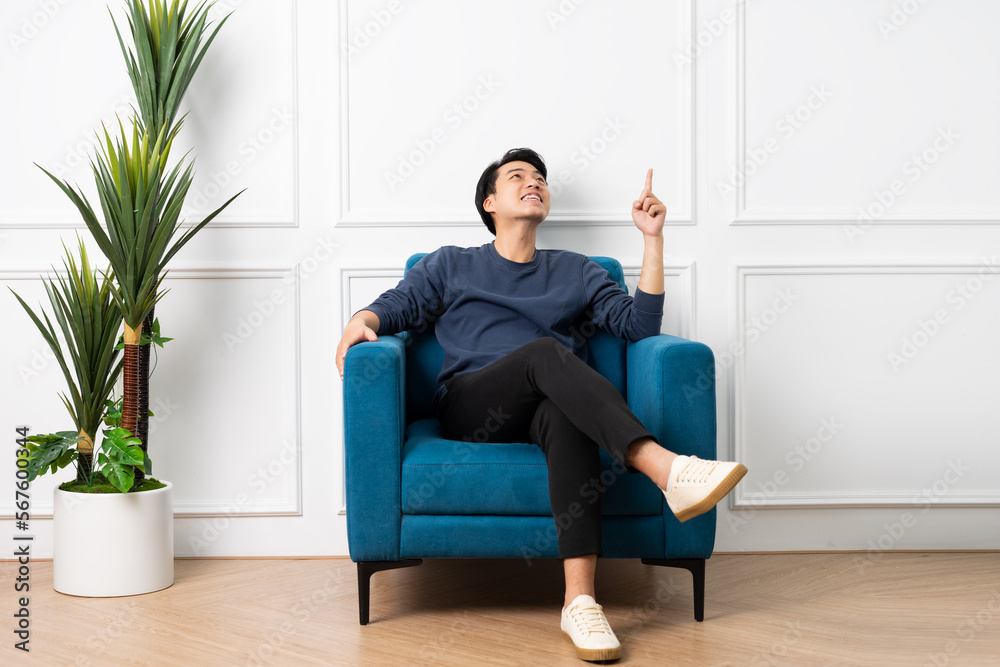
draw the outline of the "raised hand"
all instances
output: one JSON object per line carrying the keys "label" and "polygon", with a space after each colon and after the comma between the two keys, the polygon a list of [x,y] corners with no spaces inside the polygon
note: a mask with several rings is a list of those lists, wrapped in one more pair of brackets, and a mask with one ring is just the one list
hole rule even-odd
{"label": "raised hand", "polygon": [[652,192],[652,167],[647,172],[644,187],[637,200],[632,203],[632,217],[635,225],[645,236],[661,237],[665,219],[666,207]]}

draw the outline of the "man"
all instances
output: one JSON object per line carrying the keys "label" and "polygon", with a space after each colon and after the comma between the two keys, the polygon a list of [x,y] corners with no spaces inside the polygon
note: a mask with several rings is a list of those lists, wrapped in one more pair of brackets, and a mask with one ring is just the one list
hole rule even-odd
{"label": "man", "polygon": [[660,446],[629,409],[618,391],[582,359],[587,351],[576,333],[586,321],[629,341],[659,334],[663,304],[663,230],[666,208],[652,193],[652,168],[647,173],[644,187],[632,207],[632,220],[643,235],[644,251],[640,280],[634,297],[627,296],[598,264],[575,252],[535,249],[536,231],[550,211],[550,198],[543,159],[531,149],[512,149],[485,170],[475,192],[477,209],[495,241],[478,248],[445,247],[424,257],[397,286],[351,317],[338,346],[336,360],[342,376],[345,353],[352,345],[411,328],[422,321],[432,320],[445,355],[435,400],[444,436],[455,440],[469,439],[500,406],[506,418],[490,436],[493,442],[533,442],[545,451],[553,516],[566,515],[573,503],[585,513],[558,532],[559,558],[563,559],[566,588],[561,627],[583,660],[618,659],[622,649],[594,596],[595,565],[601,550],[601,505],[580,498],[589,480],[600,476],[599,446],[626,469],[644,473],[663,491],[670,508],[681,522],[710,510],[747,473],[743,465],[678,456]]}

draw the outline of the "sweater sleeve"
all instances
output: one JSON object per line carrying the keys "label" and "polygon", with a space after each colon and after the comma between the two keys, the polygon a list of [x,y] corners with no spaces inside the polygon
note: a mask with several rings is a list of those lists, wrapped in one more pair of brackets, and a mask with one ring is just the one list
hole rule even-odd
{"label": "sweater sleeve", "polygon": [[636,341],[659,334],[662,322],[664,294],[652,295],[637,289],[634,297],[629,296],[615,281],[611,280],[606,270],[587,258],[582,269],[583,284],[589,301],[587,315],[592,323],[615,336],[631,341]]}
{"label": "sweater sleeve", "polygon": [[381,295],[365,309],[374,312],[379,319],[378,335],[389,335],[420,326],[431,324],[444,310],[445,287],[447,283],[447,259],[442,249],[428,254],[408,270],[406,274],[396,287],[388,290]]}

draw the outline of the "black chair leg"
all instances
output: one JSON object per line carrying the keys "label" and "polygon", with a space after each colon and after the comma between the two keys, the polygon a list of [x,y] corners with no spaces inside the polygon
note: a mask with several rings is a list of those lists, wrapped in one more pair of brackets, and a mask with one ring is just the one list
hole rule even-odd
{"label": "black chair leg", "polygon": [[681,568],[690,571],[693,577],[695,618],[697,622],[702,622],[704,618],[705,584],[705,569],[706,559],[662,559],[644,558],[640,560],[643,564]]}
{"label": "black chair leg", "polygon": [[359,605],[359,617],[361,625],[367,625],[369,621],[370,583],[371,576],[378,571],[399,568],[416,566],[422,564],[422,559],[406,559],[397,561],[365,561],[357,562]]}

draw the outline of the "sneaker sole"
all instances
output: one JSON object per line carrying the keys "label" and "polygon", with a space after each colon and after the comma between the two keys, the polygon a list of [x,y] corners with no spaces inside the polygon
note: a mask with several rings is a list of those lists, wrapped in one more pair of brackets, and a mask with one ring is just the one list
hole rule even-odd
{"label": "sneaker sole", "polygon": [[728,494],[745,475],[749,470],[742,464],[738,464],[707,497],[698,503],[676,514],[675,515],[679,522],[683,522],[700,515],[712,509],[724,496]]}
{"label": "sneaker sole", "polygon": [[577,646],[569,634],[562,630],[563,637],[574,646],[578,658],[588,661],[592,661],[615,660],[621,657],[622,651],[620,646],[616,648],[592,649],[588,649]]}

